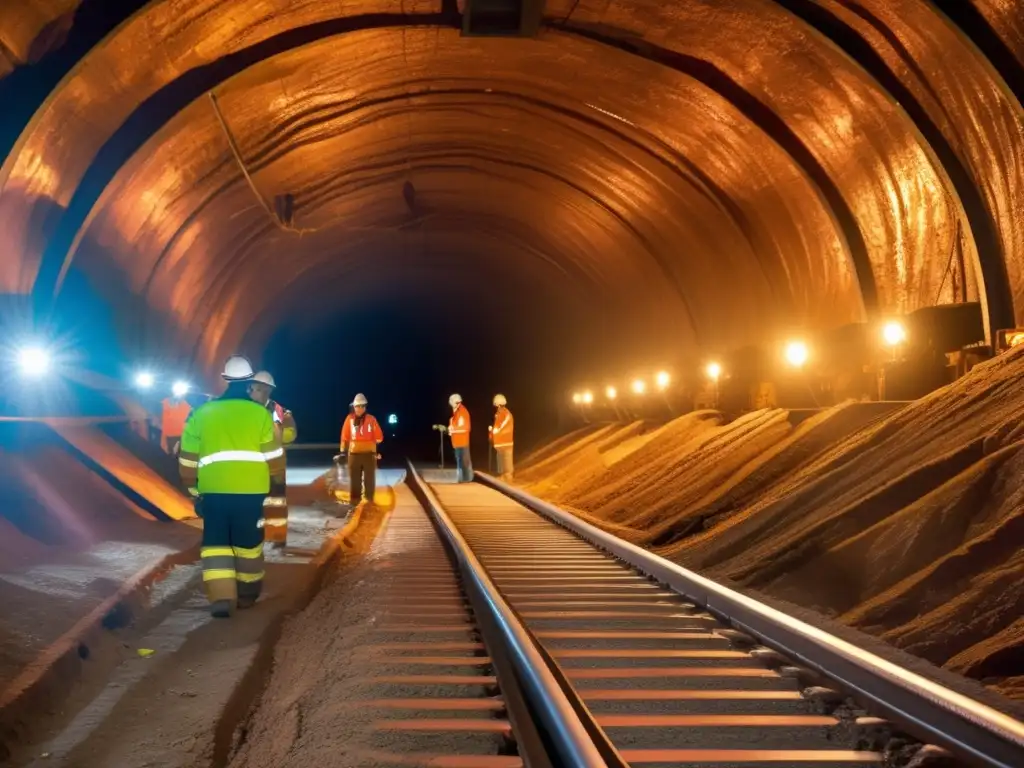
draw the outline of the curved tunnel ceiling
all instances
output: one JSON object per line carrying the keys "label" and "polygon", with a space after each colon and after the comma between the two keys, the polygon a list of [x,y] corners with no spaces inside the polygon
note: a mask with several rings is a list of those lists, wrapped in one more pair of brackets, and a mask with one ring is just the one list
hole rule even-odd
{"label": "curved tunnel ceiling", "polygon": [[[955,300],[981,299],[992,327],[1005,327],[1024,316],[1024,129],[1020,99],[1002,78],[1020,64],[1021,28],[1002,2],[978,0],[970,9],[1007,56],[983,56],[977,29],[913,0],[738,0],[732,3],[547,2],[547,26],[538,41],[461,39],[455,8],[421,0],[231,2],[199,0],[188,7],[166,0],[150,3],[89,53],[39,110],[0,171],[0,226],[8,235],[0,265],[0,288],[9,292],[57,293],[67,269],[79,270],[132,299],[119,302],[137,343],[173,339],[206,367],[243,340],[247,329],[320,288],[336,298],[354,274],[376,285],[415,284],[431,269],[444,279],[512,284],[625,320],[623,337],[658,336],[679,348],[720,348],[787,327],[821,328]],[[281,231],[256,195],[294,194],[296,232]],[[959,297],[948,274],[959,242],[969,274]],[[406,180],[416,187],[412,211],[402,196]],[[232,152],[233,140],[253,187]]]}

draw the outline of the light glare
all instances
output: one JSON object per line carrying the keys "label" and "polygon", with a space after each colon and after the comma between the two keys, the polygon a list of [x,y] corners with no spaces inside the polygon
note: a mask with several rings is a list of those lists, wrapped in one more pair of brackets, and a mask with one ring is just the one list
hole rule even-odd
{"label": "light glare", "polygon": [[52,360],[50,353],[41,347],[34,346],[24,348],[19,351],[17,357],[17,363],[23,375],[31,377],[37,377],[45,375],[50,371]]}
{"label": "light glare", "polygon": [[582,396],[582,402],[588,405],[593,402],[593,394],[589,391],[585,391]]}
{"label": "light glare", "polygon": [[582,395],[578,392],[573,394],[572,398],[574,404],[579,405],[582,401]]}
{"label": "light glare", "polygon": [[889,346],[896,346],[901,343],[906,339],[906,332],[904,327],[901,323],[894,321],[886,323],[883,329],[882,334],[884,342]]}
{"label": "light glare", "polygon": [[809,353],[807,345],[801,341],[792,341],[787,346],[785,352],[785,358],[790,365],[798,368],[803,366],[807,361],[809,357]]}
{"label": "light glare", "polygon": [[711,381],[716,381],[720,378],[722,371],[721,365],[716,362],[710,362],[706,368],[706,374]]}
{"label": "light glare", "polygon": [[139,372],[135,378],[135,383],[138,388],[145,390],[151,389],[155,383],[155,376],[149,372]]}
{"label": "light glare", "polygon": [[606,397],[610,400],[615,400],[617,396],[617,390],[614,386],[610,386],[606,388]]}
{"label": "light glare", "polygon": [[186,382],[182,381],[175,381],[172,386],[172,394],[178,398],[182,398],[187,395],[190,389],[190,385]]}
{"label": "light glare", "polygon": [[646,390],[646,386],[645,382],[641,379],[636,379],[632,384],[632,390],[635,394],[640,395],[644,394]]}
{"label": "light glare", "polygon": [[388,419],[389,426],[390,425],[396,425],[398,422],[398,418],[396,414],[389,414]]}
{"label": "light glare", "polygon": [[655,379],[657,386],[661,391],[667,388],[670,382],[670,376],[666,371],[662,371],[657,374]]}

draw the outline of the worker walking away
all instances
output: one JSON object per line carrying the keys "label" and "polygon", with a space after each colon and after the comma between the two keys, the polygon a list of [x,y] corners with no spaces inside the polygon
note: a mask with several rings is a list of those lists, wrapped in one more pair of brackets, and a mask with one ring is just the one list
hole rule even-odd
{"label": "worker walking away", "polygon": [[271,478],[281,484],[284,480],[284,452],[268,411],[250,398],[249,386],[254,374],[248,359],[233,355],[226,363],[222,377],[229,383],[224,394],[197,408],[188,420],[182,437],[179,464],[182,480],[196,500],[196,511],[204,520],[201,554],[204,584],[214,617],[223,618],[230,616],[234,608],[244,609],[252,606],[260,596],[264,574],[264,536],[263,505],[271,486]]}
{"label": "worker walking away", "polygon": [[457,474],[457,482],[462,483],[473,482],[473,471],[470,450],[470,438],[471,426],[470,415],[459,394],[452,394],[449,399],[449,404],[453,412],[448,429],[456,462]]}
{"label": "worker walking away", "polygon": [[173,394],[162,400],[161,431],[160,444],[162,449],[165,453],[173,455],[180,442],[185,426],[192,409],[185,397],[177,394]]}
{"label": "worker walking away", "polygon": [[354,506],[359,504],[363,494],[364,486],[368,503],[373,504],[375,495],[375,476],[378,457],[378,447],[385,437],[376,418],[367,412],[368,401],[361,392],[356,395],[351,404],[353,411],[347,416],[342,429],[340,447],[342,456],[347,455],[350,489],[350,503]]}
{"label": "worker walking away", "polygon": [[[272,375],[267,370],[256,372],[248,387],[252,400],[266,408],[271,415],[277,435],[283,446],[293,443],[298,436],[293,414],[271,398],[277,385]],[[286,482],[272,479],[270,493],[264,502],[265,538],[274,548],[285,548],[287,541],[288,511]]]}
{"label": "worker walking away", "polygon": [[513,478],[513,443],[514,421],[513,417],[507,406],[507,398],[501,394],[496,394],[492,402],[496,409],[494,423],[490,430],[490,436],[492,444],[497,456],[497,471],[500,479],[507,483],[511,483]]}

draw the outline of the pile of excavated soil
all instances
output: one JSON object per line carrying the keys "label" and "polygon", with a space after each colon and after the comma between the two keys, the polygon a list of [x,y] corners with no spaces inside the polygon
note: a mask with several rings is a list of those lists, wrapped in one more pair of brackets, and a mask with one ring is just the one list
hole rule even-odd
{"label": "pile of excavated soil", "polygon": [[779,411],[760,411],[724,425],[712,416],[700,433],[682,427],[685,417],[608,469],[602,485],[566,500],[594,522],[647,545],[689,567],[836,618],[928,660],[977,679],[1009,696],[1024,697],[1024,593],[1019,588],[1024,568],[1024,428],[1019,415],[1024,409],[1024,353],[1017,350],[978,367],[960,381],[887,415],[865,404],[849,403],[823,412],[793,428]]}
{"label": "pile of excavated soil", "polygon": [[516,463],[518,472],[528,472],[539,463],[546,460],[559,451],[578,442],[589,435],[607,425],[589,424],[542,444],[521,458],[517,459]]}
{"label": "pile of excavated soil", "polygon": [[668,471],[711,437],[715,429],[721,422],[721,414],[705,411],[679,417],[663,427],[658,436],[624,457],[610,468],[606,482],[583,487],[569,500],[576,507],[586,510],[599,518],[614,520],[623,515],[623,510],[631,510],[638,497],[659,481],[660,474]]}
{"label": "pile of excavated soil", "polygon": [[632,429],[632,425],[606,424],[589,430],[578,439],[571,442],[561,444],[557,449],[544,451],[543,457],[539,458],[531,456],[515,470],[518,481],[525,483],[543,482],[549,480],[552,474],[560,470],[569,462],[594,448],[605,444],[611,438],[614,442],[616,433],[627,432]]}
{"label": "pile of excavated soil", "polygon": [[879,418],[877,410],[853,401],[826,410],[802,422],[795,428],[787,429],[778,413],[768,412],[761,418],[753,418],[728,434],[709,451],[702,453],[687,474],[677,480],[663,499],[657,500],[625,523],[644,532],[643,543],[658,547],[667,545],[722,522],[752,504],[772,488],[804,474],[836,442],[859,431]]}
{"label": "pile of excavated soil", "polygon": [[564,501],[573,498],[578,489],[590,488],[602,482],[607,472],[607,455],[640,438],[652,428],[643,421],[635,421],[591,442],[582,450],[565,456],[559,465],[552,468],[546,477],[530,485],[531,491],[559,501]]}

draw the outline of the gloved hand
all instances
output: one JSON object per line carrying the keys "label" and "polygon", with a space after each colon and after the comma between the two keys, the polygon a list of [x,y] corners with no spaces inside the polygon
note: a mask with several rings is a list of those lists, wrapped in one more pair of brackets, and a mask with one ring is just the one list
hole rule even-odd
{"label": "gloved hand", "polygon": [[379,461],[383,458],[382,457],[380,453],[377,453],[376,456],[376,460]]}
{"label": "gloved hand", "polygon": [[342,452],[334,457],[334,463],[340,465],[346,463],[347,457],[346,453]]}

